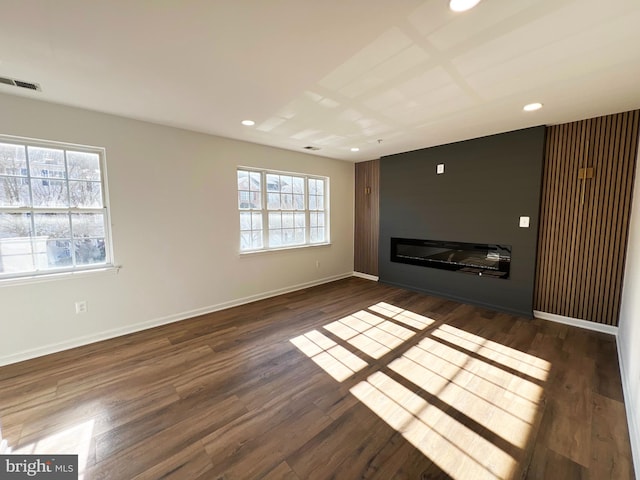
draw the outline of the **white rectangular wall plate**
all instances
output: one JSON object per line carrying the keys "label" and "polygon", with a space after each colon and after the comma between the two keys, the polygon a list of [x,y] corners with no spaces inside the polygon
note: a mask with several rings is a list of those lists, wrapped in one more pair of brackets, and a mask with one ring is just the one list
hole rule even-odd
{"label": "white rectangular wall plate", "polygon": [[75,304],[75,310],[76,314],[81,314],[86,313],[88,309],[87,307],[87,303],[86,299],[81,301],[76,301]]}

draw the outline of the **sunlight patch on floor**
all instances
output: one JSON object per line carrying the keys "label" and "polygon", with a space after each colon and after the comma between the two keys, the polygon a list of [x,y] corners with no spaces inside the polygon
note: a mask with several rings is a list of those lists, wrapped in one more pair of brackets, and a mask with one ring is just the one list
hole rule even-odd
{"label": "sunlight patch on floor", "polygon": [[381,372],[376,372],[365,381],[359,383],[350,389],[351,393],[431,460],[441,469],[453,478],[461,478],[457,473],[464,472],[465,478],[482,479],[506,478],[515,466],[515,459],[475,432],[468,428],[402,385]]}
{"label": "sunlight patch on floor", "polygon": [[24,455],[33,455],[42,454],[51,455],[74,454],[78,454],[78,480],[83,480],[86,469],[94,427],[94,420],[92,419],[55,433],[44,437],[33,443],[13,449],[9,448],[5,453]]}
{"label": "sunlight patch on floor", "polygon": [[423,330],[435,322],[433,319],[399,307],[384,302],[380,302],[367,308],[370,310],[386,316],[404,324],[419,330]]}
{"label": "sunlight patch on floor", "polygon": [[[414,338],[418,331],[426,329],[436,323],[433,319],[384,302],[381,302],[323,326],[339,342],[343,342],[374,359],[380,359],[386,355],[394,355],[391,360],[380,363],[380,369],[350,388],[351,393],[454,479],[510,478],[518,463],[516,459],[526,446],[539,411],[551,365],[545,360],[446,324],[422,334],[419,341]],[[342,382],[367,366],[367,362],[319,331],[313,330],[290,341],[336,380]],[[409,341],[413,342],[399,351],[399,347]]]}
{"label": "sunlight patch on floor", "polygon": [[367,363],[317,330],[314,330],[289,340],[294,345],[337,381],[342,382],[358,371],[366,367]]}
{"label": "sunlight patch on floor", "polygon": [[518,371],[518,372],[542,381],[547,379],[550,368],[550,363],[544,360],[534,356],[470,333],[452,326],[444,324],[433,332],[434,336],[464,349],[482,356],[487,359]]}
{"label": "sunlight patch on floor", "polygon": [[[533,383],[529,390],[529,398],[523,398],[501,386],[509,384],[514,379],[512,374],[507,372],[496,372],[489,364],[470,358],[460,358],[460,352],[452,349],[441,351],[444,346],[430,339],[426,338],[403,355],[389,364],[389,368],[425,391],[449,405],[480,425],[491,431],[509,443],[519,448],[524,448],[528,439],[529,430],[538,410],[538,402],[542,393],[542,388]],[[491,382],[482,377],[494,376],[495,381]],[[537,395],[532,394],[534,388]],[[432,348],[439,352],[432,352]],[[447,355],[451,355],[452,362]]]}
{"label": "sunlight patch on floor", "polygon": [[377,359],[390,352],[416,334],[411,330],[367,312],[361,311],[324,326],[324,328],[371,357]]}

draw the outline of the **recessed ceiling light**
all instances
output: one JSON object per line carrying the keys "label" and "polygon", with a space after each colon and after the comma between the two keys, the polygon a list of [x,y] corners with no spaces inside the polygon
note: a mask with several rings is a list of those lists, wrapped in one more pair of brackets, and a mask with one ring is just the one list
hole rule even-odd
{"label": "recessed ceiling light", "polygon": [[541,103],[537,102],[533,103],[531,103],[524,106],[523,109],[523,110],[528,112],[535,111],[541,109],[543,105]]}
{"label": "recessed ceiling light", "polygon": [[353,152],[358,152],[360,149],[357,147],[352,147],[350,150]]}
{"label": "recessed ceiling light", "polygon": [[481,0],[450,0],[449,7],[452,11],[457,12],[463,12],[471,9],[477,5]]}
{"label": "recessed ceiling light", "polygon": [[255,121],[251,120],[244,120],[240,123],[245,126],[251,126],[255,125]]}

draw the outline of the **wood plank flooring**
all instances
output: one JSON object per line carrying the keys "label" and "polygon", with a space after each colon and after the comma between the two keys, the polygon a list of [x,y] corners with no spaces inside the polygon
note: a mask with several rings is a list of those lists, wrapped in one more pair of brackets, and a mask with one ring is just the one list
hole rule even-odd
{"label": "wood plank flooring", "polygon": [[14,453],[78,453],[84,480],[117,479],[245,480],[250,479],[517,479],[633,479],[633,470],[614,337],[540,320],[527,320],[355,278],[348,279],[0,368],[0,421],[3,436]]}

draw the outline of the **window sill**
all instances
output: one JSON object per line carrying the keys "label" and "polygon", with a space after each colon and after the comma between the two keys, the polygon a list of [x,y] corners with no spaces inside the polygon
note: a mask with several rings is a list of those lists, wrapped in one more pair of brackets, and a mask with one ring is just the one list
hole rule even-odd
{"label": "window sill", "polygon": [[40,283],[63,280],[82,278],[93,275],[108,274],[115,274],[119,273],[121,266],[105,266],[100,268],[71,271],[40,274],[9,278],[4,279],[0,279],[0,288],[4,287]]}
{"label": "window sill", "polygon": [[333,245],[329,242],[325,243],[311,244],[298,245],[287,247],[275,248],[258,250],[244,251],[239,252],[240,257],[250,256],[258,254],[278,253],[281,252],[294,250],[298,250],[310,248],[327,247]]}

